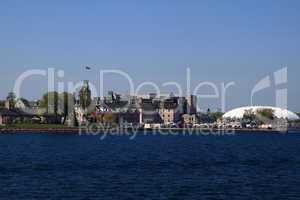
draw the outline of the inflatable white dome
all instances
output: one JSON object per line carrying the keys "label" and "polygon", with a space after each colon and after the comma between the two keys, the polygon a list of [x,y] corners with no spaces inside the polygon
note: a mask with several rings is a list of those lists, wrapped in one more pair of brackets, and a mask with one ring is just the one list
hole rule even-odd
{"label": "inflatable white dome", "polygon": [[223,118],[234,118],[239,119],[243,118],[244,114],[247,110],[252,110],[252,112],[257,113],[257,111],[264,109],[272,109],[276,118],[283,118],[291,121],[298,120],[300,119],[298,115],[288,110],[276,107],[266,106],[250,106],[246,107],[242,107],[234,109],[228,112],[223,115]]}

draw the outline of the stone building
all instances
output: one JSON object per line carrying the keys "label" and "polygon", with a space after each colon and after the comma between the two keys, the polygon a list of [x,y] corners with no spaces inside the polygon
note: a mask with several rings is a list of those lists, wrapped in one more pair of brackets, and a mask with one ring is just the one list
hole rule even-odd
{"label": "stone building", "polygon": [[159,101],[156,101],[152,99],[145,99],[141,98],[140,100],[139,98],[139,122],[140,124],[151,123],[161,123],[162,121],[162,120],[159,115]]}
{"label": "stone building", "polygon": [[199,122],[198,119],[197,115],[195,114],[190,114],[192,115],[188,114],[184,114],[183,116],[182,114],[182,119],[184,124],[197,124]]}
{"label": "stone building", "polygon": [[186,97],[187,103],[187,112],[185,113],[190,114],[196,114],[197,112],[197,97],[194,95],[188,95],[190,96]]}
{"label": "stone building", "polygon": [[164,124],[166,124],[177,123],[179,120],[180,122],[180,115],[184,113],[181,112],[182,109],[179,107],[178,98],[170,98],[161,102],[159,110],[159,115],[161,118]]}

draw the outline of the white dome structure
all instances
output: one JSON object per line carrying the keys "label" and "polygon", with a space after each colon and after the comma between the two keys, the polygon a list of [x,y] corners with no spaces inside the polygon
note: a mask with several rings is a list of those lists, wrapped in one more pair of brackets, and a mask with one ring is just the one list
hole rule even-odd
{"label": "white dome structure", "polygon": [[286,119],[290,121],[298,120],[300,119],[298,115],[288,110],[276,107],[266,106],[250,106],[246,107],[242,107],[234,109],[228,112],[223,115],[223,118],[231,118],[240,119],[244,117],[245,112],[250,110],[254,113],[256,113],[260,110],[266,109],[270,109],[274,111],[274,116],[277,118],[282,118]]}

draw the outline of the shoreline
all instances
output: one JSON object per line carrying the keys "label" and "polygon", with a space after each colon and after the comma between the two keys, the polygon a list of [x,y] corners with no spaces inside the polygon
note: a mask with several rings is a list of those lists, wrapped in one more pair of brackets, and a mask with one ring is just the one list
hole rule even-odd
{"label": "shoreline", "polygon": [[[160,132],[158,131],[165,132],[169,131],[176,132],[200,132],[205,133],[209,132],[232,133],[236,132],[241,133],[275,133],[279,134],[296,132],[300,132],[299,128],[292,129],[294,128],[278,130],[276,129],[249,129],[245,128],[241,129],[218,129],[208,128],[204,129],[196,128],[191,129],[185,128],[170,128],[150,129],[140,128],[136,129],[130,128],[108,128],[106,129],[100,130],[99,135],[103,132],[108,131],[112,133],[115,132],[119,132],[126,131],[130,133],[131,132],[137,131],[142,132]],[[0,134],[9,134],[28,133],[41,134],[45,133],[56,134],[65,134],[63,133],[72,134],[79,134],[77,133],[89,134],[90,130],[88,130],[85,128],[79,129],[81,128],[69,128],[65,127],[67,128],[0,128]]]}

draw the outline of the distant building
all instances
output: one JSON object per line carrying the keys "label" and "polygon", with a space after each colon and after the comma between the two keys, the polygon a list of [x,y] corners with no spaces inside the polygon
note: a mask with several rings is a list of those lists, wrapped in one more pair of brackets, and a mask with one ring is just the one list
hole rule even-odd
{"label": "distant building", "polygon": [[298,115],[286,109],[278,108],[279,107],[263,106],[249,106],[247,107],[242,107],[234,109],[225,113],[223,116],[224,119],[243,119],[248,113],[250,114],[259,115],[259,112],[262,111],[267,110],[271,111],[274,116],[272,117],[279,119],[284,119],[289,121],[293,121],[298,120],[300,119]]}
{"label": "distant building", "polygon": [[191,114],[184,114],[183,116],[182,114],[183,123],[186,124],[197,124],[199,121],[197,115],[195,114],[189,115]]}
{"label": "distant building", "polygon": [[195,115],[197,111],[197,100],[196,96],[184,97],[177,97],[173,94],[169,95],[163,95],[158,96],[154,93],[150,93],[149,95],[131,96],[122,96],[117,94],[112,91],[109,91],[108,96],[103,98],[96,98],[92,101],[92,105],[96,108],[90,112],[88,112],[79,105],[75,106],[75,112],[77,120],[79,124],[87,122],[91,119],[88,118],[93,115],[91,120],[101,123],[105,114],[109,114],[108,116],[113,114],[117,116],[117,120],[119,125],[131,123],[142,124],[151,124],[168,125],[176,123],[181,122],[183,114],[189,114],[194,119],[190,119],[191,123],[195,123],[197,120]]}
{"label": "distant building", "polygon": [[12,124],[11,123],[19,116],[14,112],[13,112],[6,108],[0,108],[0,125]]}
{"label": "distant building", "polygon": [[18,108],[23,110],[29,107],[30,106],[28,101],[24,99],[18,99],[15,104],[15,108]]}
{"label": "distant building", "polygon": [[141,98],[139,104],[140,104],[139,113],[139,121],[141,124],[146,123],[161,123],[162,120],[161,119],[159,115],[159,102],[155,101],[154,101],[151,99],[145,99]]}
{"label": "distant building", "polygon": [[134,112],[132,113],[119,113],[118,116],[118,122],[120,126],[133,125],[139,124],[139,114],[138,112]]}
{"label": "distant building", "polygon": [[150,99],[155,99],[157,95],[156,93],[150,93],[149,96]]}
{"label": "distant building", "polygon": [[159,110],[159,114],[164,124],[166,124],[177,123],[179,120],[180,122],[180,117],[182,113],[178,103],[178,98],[170,98],[161,102],[161,104]]}
{"label": "distant building", "polygon": [[39,110],[39,102],[33,101],[29,101],[25,99],[21,98],[17,100],[14,106],[14,108],[33,114],[38,114]]}
{"label": "distant building", "polygon": [[189,95],[191,96],[186,97],[187,101],[187,114],[196,114],[197,112],[197,96],[193,95]]}
{"label": "distant building", "polygon": [[21,123],[44,123],[53,124],[61,122],[61,116],[59,115],[46,115],[48,114],[41,115],[37,115],[24,112],[24,111],[17,108],[10,109],[4,108],[0,108],[0,125],[6,124]]}
{"label": "distant building", "polygon": [[160,97],[156,97],[154,94],[150,94],[148,98],[140,98],[140,110],[139,108],[140,115],[140,123],[145,123],[160,124],[158,123],[169,124],[180,122],[183,114],[189,114],[191,115],[196,114],[197,110],[196,106],[197,102],[196,96],[191,96],[187,99],[184,97],[176,97],[173,95]]}

